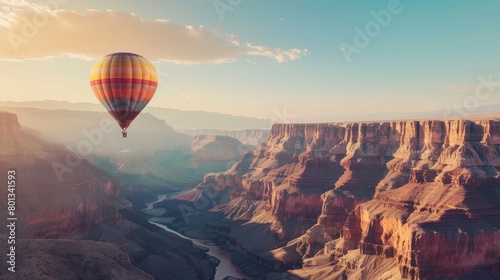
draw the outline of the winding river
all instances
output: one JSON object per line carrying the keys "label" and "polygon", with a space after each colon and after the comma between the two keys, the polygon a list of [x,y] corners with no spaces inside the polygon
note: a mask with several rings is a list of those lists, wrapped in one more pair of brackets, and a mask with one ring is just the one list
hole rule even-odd
{"label": "winding river", "polygon": [[[187,237],[182,234],[171,229],[164,225],[149,221],[153,224],[163,229],[168,232],[172,233],[182,238],[191,240],[194,244],[199,246],[204,247],[209,249],[208,254],[220,260],[220,264],[217,266],[214,280],[223,280],[225,277],[230,276],[237,278],[248,278],[241,271],[238,266],[234,265],[231,261],[231,257],[230,252],[227,251],[214,244],[209,240],[203,240]],[[160,202],[173,194],[164,194],[162,195],[158,195],[158,199],[152,202],[146,203],[147,208],[144,210],[148,210],[153,209],[154,203]]]}

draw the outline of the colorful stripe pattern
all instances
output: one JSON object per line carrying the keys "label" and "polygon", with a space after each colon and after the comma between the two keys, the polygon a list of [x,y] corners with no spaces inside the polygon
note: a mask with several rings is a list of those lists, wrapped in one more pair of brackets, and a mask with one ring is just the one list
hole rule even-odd
{"label": "colorful stripe pattern", "polygon": [[90,84],[94,93],[98,99],[115,119],[123,130],[125,131],[131,123],[152,98],[156,90],[158,82],[157,74],[153,65],[145,58],[139,55],[131,53],[115,53],[106,56],[99,60],[93,67],[90,78]]}

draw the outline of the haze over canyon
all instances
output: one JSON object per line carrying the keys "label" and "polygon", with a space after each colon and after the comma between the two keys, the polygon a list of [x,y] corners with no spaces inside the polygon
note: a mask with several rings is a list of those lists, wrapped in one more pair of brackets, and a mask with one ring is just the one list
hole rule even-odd
{"label": "haze over canyon", "polygon": [[[102,279],[213,279],[220,262],[203,247],[151,224],[148,220],[163,224],[193,239],[207,240],[230,253],[230,260],[250,279],[498,279],[500,266],[500,119],[492,117],[464,120],[431,120],[298,124],[274,124],[270,131],[254,129],[231,131],[217,129],[175,130],[153,115],[144,115],[130,131],[130,142],[111,143],[118,132],[103,135],[102,140],[89,155],[81,155],[80,161],[59,179],[53,163],[67,164],[67,155],[73,155],[82,141],[89,141],[81,131],[95,132],[106,114],[86,111],[69,111],[3,107],[0,116],[0,156],[2,175],[14,167],[18,173],[19,257],[17,278],[3,274],[0,279],[19,279],[57,278],[61,271],[70,277],[81,275],[85,280],[98,275]],[[56,132],[54,128],[36,125],[47,120],[67,129]],[[147,202],[154,201],[162,193],[166,199],[153,205],[153,209],[143,211]],[[1,201],[2,217],[6,217],[6,203]],[[72,128],[71,123],[81,124]]]}

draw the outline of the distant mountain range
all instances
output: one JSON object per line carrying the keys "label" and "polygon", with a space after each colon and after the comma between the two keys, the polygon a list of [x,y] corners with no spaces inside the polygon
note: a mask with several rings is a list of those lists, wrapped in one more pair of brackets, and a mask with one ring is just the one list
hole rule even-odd
{"label": "distant mountain range", "polygon": [[14,113],[24,133],[36,139],[42,139],[49,142],[62,144],[69,150],[68,155],[76,155],[87,160],[98,167],[115,176],[119,176],[122,182],[136,186],[144,186],[172,190],[179,190],[193,187],[202,180],[205,173],[212,172],[218,172],[226,170],[243,155],[263,141],[263,135],[267,136],[268,130],[241,130],[240,134],[233,134],[250,143],[248,146],[235,139],[225,136],[214,136],[216,131],[205,131],[212,136],[198,135],[194,138],[189,135],[177,132],[162,120],[149,113],[140,114],[128,130],[128,137],[123,140],[118,126],[107,112],[93,111],[83,111],[56,109],[52,110],[20,107],[0,107],[0,114],[6,112]]}
{"label": "distant mountain range", "polygon": [[490,104],[492,105],[487,105],[469,108],[455,108],[452,106],[445,110],[439,110],[419,112],[393,112],[395,111],[387,112],[374,113],[352,112],[354,114],[337,116],[324,116],[320,117],[316,116],[297,120],[294,119],[293,122],[315,123],[322,122],[360,122],[375,121],[398,120],[419,120],[430,119],[434,120],[453,119],[468,119],[473,118],[499,116],[500,114],[500,104]]}
{"label": "distant mountain range", "polygon": [[[144,108],[144,113],[149,113],[163,120],[169,125],[177,129],[221,129],[228,130],[251,129],[269,129],[271,126],[271,121],[267,119],[263,119],[210,112],[198,111],[186,111],[175,109],[151,107]],[[100,112],[105,112],[105,109],[100,104],[86,103],[73,103],[65,101],[44,100],[42,101],[30,101],[22,102],[0,101],[0,107],[20,107],[33,108],[49,110],[93,111]]]}
{"label": "distant mountain range", "polygon": [[[137,147],[146,147],[151,152],[167,149],[181,149],[186,147],[191,137],[185,134],[177,133],[168,125],[162,120],[150,114],[146,113],[139,115],[133,124],[128,128],[128,138],[124,139],[121,138],[121,130],[112,117],[107,112],[64,110],[58,109],[52,110],[18,107],[4,107],[0,106],[0,111],[6,111],[16,114],[22,126],[26,127],[39,131],[43,139],[55,143],[62,143],[76,149],[81,145],[81,149],[91,149],[91,154],[112,154],[117,151],[127,148],[134,149]],[[88,141],[92,145],[89,147]]]}
{"label": "distant mountain range", "polygon": [[[273,122],[268,119],[263,119],[202,111],[188,111],[168,108],[148,107],[144,109],[143,113],[149,113],[163,120],[177,131],[192,135],[192,130],[235,130],[258,129],[270,129]],[[475,118],[485,116],[496,116],[500,115],[500,104],[492,104],[468,109],[451,107],[446,110],[440,110],[420,112],[390,112],[372,113],[354,112],[349,115],[340,115],[306,116],[294,118],[290,121],[297,123],[346,122],[397,120],[438,119],[460,119]],[[44,100],[42,101],[28,101],[22,102],[0,101],[0,107],[23,107],[53,110],[92,111],[103,112],[105,111],[100,104],[86,103],[73,103],[65,101]]]}

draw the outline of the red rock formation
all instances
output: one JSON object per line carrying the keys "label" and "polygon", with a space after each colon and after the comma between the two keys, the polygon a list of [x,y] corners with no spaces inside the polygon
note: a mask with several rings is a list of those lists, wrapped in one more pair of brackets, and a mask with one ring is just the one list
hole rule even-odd
{"label": "red rock formation", "polygon": [[[122,184],[115,178],[84,160],[80,160],[70,151],[61,145],[50,144],[42,141],[36,133],[23,133],[15,115],[0,112],[0,178],[6,181],[7,170],[16,170],[16,228],[17,264],[19,268],[16,279],[37,279],[45,275],[50,278],[63,276],[72,279],[79,275],[87,279],[153,279],[213,279],[214,269],[199,248],[192,247],[192,242],[166,232],[129,210],[131,203],[122,197]],[[5,220],[7,207],[6,200],[0,200],[0,216]],[[76,240],[71,241],[60,238],[81,239],[92,239],[100,242]],[[0,196],[7,197],[7,188],[0,189]],[[51,238],[49,242],[39,238]],[[5,255],[0,260],[5,264]],[[11,279],[9,275],[0,278]]]}
{"label": "red rock formation", "polygon": [[176,207],[179,205],[177,201],[185,202],[191,207],[197,210],[207,210],[217,205],[229,202],[231,190],[237,185],[241,183],[241,176],[236,174],[218,173],[216,174],[206,174],[204,181],[194,188],[173,198],[173,202],[168,200],[163,203],[159,203],[155,206],[156,208],[160,207],[169,208]]}
{"label": "red rock formation", "polygon": [[236,139],[227,136],[209,135],[196,135],[191,141],[190,143],[193,154],[193,160],[198,161],[218,161],[237,160],[243,155],[247,153],[252,148],[245,145]]}
{"label": "red rock formation", "polygon": [[[248,165],[241,169],[241,183],[233,179],[230,184],[215,183],[220,190],[230,186],[232,190],[231,201],[214,209],[224,212],[228,218],[246,220],[242,230],[234,228],[229,237],[241,242],[243,249],[273,258],[269,253],[277,247],[284,246],[278,255],[283,262],[296,262],[297,254],[303,257],[311,257],[316,239],[298,237],[308,231],[304,226],[318,222],[330,237],[341,237],[329,251],[335,253],[337,257],[356,251],[362,255],[371,255],[392,260],[385,264],[394,263],[405,278],[422,279],[430,277],[453,277],[472,273],[478,269],[498,271],[500,262],[499,244],[500,224],[496,221],[500,214],[500,200],[498,189],[500,182],[500,121],[487,120],[459,121],[414,121],[336,124],[286,124],[274,125],[266,142],[245,158]],[[252,231],[251,241],[246,235]],[[301,241],[285,244],[293,239]],[[227,171],[228,177],[235,172]]]}
{"label": "red rock formation", "polygon": [[335,183],[335,189],[329,191],[322,195],[323,202],[322,213],[318,220],[319,223],[325,225],[327,232],[332,236],[337,236],[345,221],[349,212],[358,204],[371,199],[375,190],[374,186],[382,179],[387,170],[385,164],[391,157],[398,145],[399,133],[397,129],[398,123],[380,123],[360,124],[355,123],[346,125],[346,132],[344,140],[340,146],[334,150],[337,155],[347,155],[341,160],[341,164],[344,168],[345,172]]}
{"label": "red rock formation", "polygon": [[153,280],[155,278],[136,267],[132,264],[130,258],[114,244],[84,240],[76,240],[32,239],[30,240],[17,240],[16,245],[17,249],[16,253],[17,269],[15,273],[4,273],[0,274],[0,280],[20,280],[41,279],[45,278],[50,279],[130,279]]}
{"label": "red rock formation", "polygon": [[208,135],[227,136],[238,140],[245,145],[258,146],[265,141],[269,133],[269,130],[263,129],[254,129],[232,130],[208,129],[177,129],[178,132],[187,134],[192,136],[201,135]]}
{"label": "red rock formation", "polygon": [[349,216],[342,234],[345,242],[340,251],[358,249],[361,254],[379,255],[385,258],[393,258],[398,266],[403,277],[411,279],[426,279],[430,277],[453,277],[475,273],[479,269],[498,273],[500,266],[500,221],[500,197],[497,192],[500,185],[499,169],[500,165],[500,148],[497,141],[500,134],[498,129],[500,122],[486,121],[475,122],[469,121],[452,121],[448,122],[423,122],[422,127],[426,132],[418,143],[420,150],[418,158],[406,184],[398,188],[387,189],[378,193],[373,200],[359,205]]}
{"label": "red rock formation", "polygon": [[[15,115],[10,113],[0,113],[0,173],[6,175],[8,170],[14,169],[16,173],[16,197],[18,207],[16,213],[24,228],[20,237],[36,238],[66,236],[85,236],[92,228],[101,223],[114,223],[120,221],[119,209],[131,205],[121,197],[120,185],[118,181],[84,160],[74,161],[74,165],[68,165],[67,158],[74,155],[60,145],[48,144],[36,138],[23,134],[20,126]],[[66,172],[61,173],[59,178],[53,164],[61,164]],[[5,211],[5,201],[2,201],[1,211]],[[0,193],[5,194],[6,188],[2,188]]]}
{"label": "red rock formation", "polygon": [[21,127],[18,122],[17,117],[15,114],[4,112],[0,112],[0,156],[7,157],[3,160],[6,161],[12,159],[17,156],[18,161],[22,159],[27,160],[26,156],[43,153],[41,150],[41,145],[35,141],[31,141],[27,138],[23,137]]}

